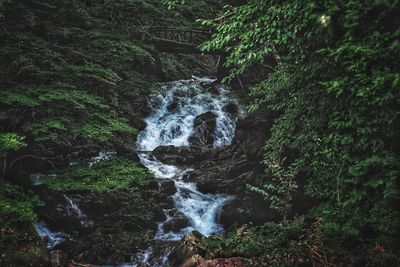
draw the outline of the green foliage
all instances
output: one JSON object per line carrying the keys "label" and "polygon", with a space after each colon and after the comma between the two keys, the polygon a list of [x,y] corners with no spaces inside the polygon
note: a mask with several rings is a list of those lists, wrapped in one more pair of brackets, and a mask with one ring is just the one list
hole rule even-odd
{"label": "green foliage", "polygon": [[[145,50],[129,39],[127,34],[113,26],[108,22],[100,22],[97,12],[90,13],[92,9],[77,2],[63,1],[30,1],[18,0],[4,2],[4,16],[0,18],[2,42],[0,46],[0,84],[2,88],[0,94],[0,126],[2,132],[14,133],[19,136],[25,136],[25,142],[32,153],[48,156],[57,156],[58,145],[69,150],[86,142],[103,143],[112,142],[125,136],[136,134],[136,130],[129,117],[135,117],[139,109],[133,110],[118,109],[119,97],[126,92],[119,92],[119,87],[138,98],[146,96],[145,86],[137,87],[136,84],[141,83],[144,77],[136,72],[135,68],[139,69],[145,64],[152,64],[154,58]],[[135,82],[126,87],[123,79],[130,75],[134,76]],[[121,101],[131,101],[131,97],[126,97]],[[104,27],[95,27],[94,21]],[[77,11],[71,13],[68,9]],[[13,157],[19,156],[14,152]],[[47,147],[45,152],[42,147]]]}
{"label": "green foliage", "polygon": [[[8,91],[4,91],[0,93],[0,101],[5,109],[5,114],[8,118],[12,119],[11,124],[13,128],[18,126],[25,135],[36,142],[45,141],[56,141],[65,138],[83,138],[100,142],[108,141],[112,137],[113,133],[120,132],[133,134],[137,131],[130,126],[126,119],[120,118],[116,112],[101,98],[79,90],[71,88],[58,88],[45,86],[41,86],[33,90],[25,87]],[[29,114],[35,114],[35,117],[28,118]]]}
{"label": "green foliage", "polygon": [[296,56],[300,61],[303,57],[301,45],[311,38],[311,33],[307,32],[316,25],[316,14],[312,14],[316,8],[316,4],[311,1],[258,1],[254,0],[239,6],[226,5],[224,10],[220,16],[213,20],[202,20],[203,25],[212,28],[216,31],[211,41],[204,43],[201,47],[204,51],[217,50],[224,50],[228,52],[226,66],[232,68],[230,78],[242,73],[251,66],[256,63],[264,63],[270,54],[284,51]]}
{"label": "green foliage", "polygon": [[258,227],[243,226],[234,232],[230,232],[225,238],[215,237],[211,237],[204,240],[205,246],[219,257],[231,257],[238,256],[255,259],[254,266],[295,266],[298,255],[304,255],[304,249],[298,241],[299,237],[304,233],[304,218],[299,217],[291,221],[285,220],[279,223],[270,222]]}
{"label": "green foliage", "polygon": [[311,211],[309,216],[316,218],[323,218],[321,225],[328,249],[327,254],[334,262],[343,262],[347,263],[354,262],[358,262],[364,266],[397,266],[399,261],[398,252],[399,249],[397,237],[398,229],[400,229],[400,214],[396,211],[388,210],[384,203],[375,201],[368,201],[364,205],[356,206],[344,206],[340,207],[330,204],[323,205]]}
{"label": "green foliage", "polygon": [[8,226],[19,223],[28,222],[34,222],[38,219],[36,215],[33,211],[33,208],[41,204],[37,196],[34,196],[32,192],[25,192],[17,186],[11,185],[7,183],[2,183],[0,190],[0,204],[1,224],[4,226]]}
{"label": "green foliage", "polygon": [[72,165],[65,169],[59,170],[54,174],[44,178],[44,182],[54,189],[59,191],[80,190],[86,190],[102,192],[129,188],[134,189],[147,186],[152,176],[145,168],[134,162],[120,158],[111,158],[111,159],[99,162],[92,165],[82,164]]}
{"label": "green foliage", "polygon": [[37,220],[37,216],[33,209],[35,207],[44,204],[31,192],[24,192],[20,187],[8,184],[1,180],[0,181],[0,249],[5,249],[5,245],[14,242],[25,242],[30,239],[30,237],[21,233],[16,229],[19,227],[29,225]]}
{"label": "green foliage", "polygon": [[[270,206],[285,214],[290,208],[291,196],[297,184],[301,191],[321,204],[313,215],[322,217],[328,249],[337,264],[359,264],[363,266],[392,266],[399,265],[400,260],[393,256],[399,253],[398,238],[392,234],[398,227],[399,215],[394,209],[399,198],[400,157],[399,128],[400,114],[399,65],[399,18],[400,6],[398,2],[382,1],[365,2],[356,0],[348,1],[260,1],[254,0],[235,6],[226,6],[224,11],[217,19],[202,22],[216,31],[212,40],[202,45],[205,50],[225,50],[228,55],[226,66],[231,67],[231,78],[242,73],[256,64],[273,69],[266,79],[251,89],[250,94],[253,99],[249,109],[254,112],[260,109],[272,110],[276,117],[271,130],[271,137],[264,146],[266,171],[274,176],[273,181],[260,188],[250,186],[251,190],[261,193],[269,202]],[[377,235],[367,236],[361,225],[363,220],[371,222],[368,228]],[[384,253],[373,250],[373,241],[386,248]],[[328,242],[332,237],[336,237],[334,242]],[[378,216],[382,219],[370,221]]]}
{"label": "green foliage", "polygon": [[23,142],[24,138],[20,136],[19,136],[15,133],[1,133],[0,131],[0,156],[10,151],[15,151],[25,146],[27,145]]}

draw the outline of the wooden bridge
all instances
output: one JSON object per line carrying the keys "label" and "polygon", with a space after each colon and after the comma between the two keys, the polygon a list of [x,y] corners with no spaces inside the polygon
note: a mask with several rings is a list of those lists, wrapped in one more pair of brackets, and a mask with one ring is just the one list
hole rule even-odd
{"label": "wooden bridge", "polygon": [[[184,27],[169,27],[147,26],[142,26],[140,27],[131,28],[133,31],[135,36],[146,42],[150,43],[156,46],[157,49],[161,51],[171,52],[192,53],[203,53],[197,48],[200,44],[211,39],[212,31],[207,29],[194,28]],[[220,54],[216,52],[208,53],[209,54]]]}

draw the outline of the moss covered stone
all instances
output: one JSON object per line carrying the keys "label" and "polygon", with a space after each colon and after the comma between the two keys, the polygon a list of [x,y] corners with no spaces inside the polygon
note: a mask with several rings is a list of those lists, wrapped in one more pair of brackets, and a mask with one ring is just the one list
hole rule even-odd
{"label": "moss covered stone", "polygon": [[64,169],[58,170],[55,174],[45,177],[43,181],[50,186],[50,188],[60,191],[83,190],[87,190],[99,192],[110,191],[121,189],[136,189],[147,186],[152,177],[152,175],[141,165],[123,158],[115,157],[109,160],[102,161],[92,165],[84,164],[79,164],[70,166]]}

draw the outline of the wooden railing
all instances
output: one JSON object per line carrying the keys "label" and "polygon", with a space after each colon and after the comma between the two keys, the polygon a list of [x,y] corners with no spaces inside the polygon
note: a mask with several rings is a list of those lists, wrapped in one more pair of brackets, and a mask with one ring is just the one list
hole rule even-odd
{"label": "wooden railing", "polygon": [[135,30],[143,34],[143,39],[149,41],[156,41],[173,42],[177,44],[197,46],[202,43],[210,39],[212,34],[211,30],[195,28],[183,27],[170,27],[148,26],[143,26],[139,27],[135,27]]}

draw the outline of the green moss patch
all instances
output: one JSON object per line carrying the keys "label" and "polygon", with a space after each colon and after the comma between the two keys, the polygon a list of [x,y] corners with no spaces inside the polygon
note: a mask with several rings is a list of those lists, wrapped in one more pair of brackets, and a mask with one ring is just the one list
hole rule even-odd
{"label": "green moss patch", "polygon": [[[38,237],[33,230],[32,223],[36,221],[37,217],[33,210],[34,207],[43,204],[31,191],[25,191],[21,188],[17,186],[11,185],[0,180],[0,251],[4,252],[0,255],[0,266],[3,260],[7,266],[14,266],[8,263],[11,262],[21,262],[21,260],[16,260],[14,256],[16,254],[14,248],[23,246],[23,247],[33,251],[43,251],[43,245]],[[15,265],[16,266],[24,266],[23,264]],[[35,267],[40,265],[31,265]],[[29,253],[25,255],[28,256]]]}
{"label": "green moss patch", "polygon": [[135,162],[120,158],[115,157],[108,160],[99,162],[91,166],[91,167],[86,164],[79,164],[71,166],[56,172],[55,175],[48,176],[44,179],[44,183],[48,184],[52,189],[60,191],[81,190],[87,190],[101,192],[130,188],[131,189],[135,189],[147,186],[152,176],[146,169]]}

